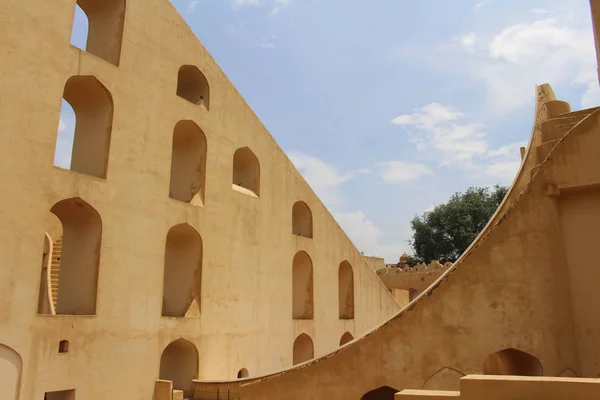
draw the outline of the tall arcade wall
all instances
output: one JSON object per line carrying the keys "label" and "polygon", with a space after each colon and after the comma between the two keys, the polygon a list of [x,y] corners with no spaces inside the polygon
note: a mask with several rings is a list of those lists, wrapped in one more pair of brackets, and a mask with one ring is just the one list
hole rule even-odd
{"label": "tall arcade wall", "polygon": [[[78,0],[90,21],[87,52],[69,45],[77,0],[3,0],[0,4],[0,194],[0,399],[43,399],[46,392],[65,400],[75,392],[78,399],[152,399],[156,378],[169,378],[184,363],[191,362],[194,371],[184,379],[187,391],[192,379],[235,379],[237,374],[255,376],[287,368],[308,358],[321,356],[339,347],[341,336],[358,337],[392,316],[400,307],[168,0]],[[77,121],[71,171],[53,166],[62,98],[73,106]],[[303,333],[304,352],[295,359],[294,342]],[[178,352],[196,355],[187,360],[177,356]]]}

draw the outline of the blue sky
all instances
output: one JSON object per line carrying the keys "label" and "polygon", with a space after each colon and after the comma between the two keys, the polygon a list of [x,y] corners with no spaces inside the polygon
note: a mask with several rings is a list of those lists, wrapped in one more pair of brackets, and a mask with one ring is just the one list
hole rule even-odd
{"label": "blue sky", "polygon": [[[558,98],[569,101],[574,110],[600,105],[600,97],[588,0],[413,0],[171,0],[202,42],[361,251],[385,257],[387,262],[394,262],[403,251],[409,252],[410,219],[472,185],[510,184],[519,164],[519,149],[529,138],[533,115],[535,84],[551,83]],[[55,164],[68,168],[74,116],[68,106],[63,106]],[[86,26],[81,13],[77,12],[72,43],[84,48]]]}

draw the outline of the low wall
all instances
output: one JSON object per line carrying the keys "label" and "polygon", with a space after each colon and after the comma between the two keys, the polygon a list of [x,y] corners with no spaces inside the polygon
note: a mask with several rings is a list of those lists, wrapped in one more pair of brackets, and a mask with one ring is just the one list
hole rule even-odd
{"label": "low wall", "polygon": [[396,400],[442,400],[450,398],[464,400],[514,400],[533,399],[556,400],[593,400],[600,399],[600,379],[551,377],[494,376],[488,375],[469,375],[460,379],[460,392],[416,390],[403,390],[395,395]]}

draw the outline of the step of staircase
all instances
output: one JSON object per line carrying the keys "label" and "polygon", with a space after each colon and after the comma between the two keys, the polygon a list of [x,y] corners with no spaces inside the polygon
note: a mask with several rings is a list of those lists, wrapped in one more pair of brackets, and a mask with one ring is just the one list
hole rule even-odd
{"label": "step of staircase", "polygon": [[590,114],[599,109],[600,109],[600,107],[594,107],[592,108],[584,109],[568,113],[562,114],[559,116],[586,116]]}
{"label": "step of staircase", "polygon": [[538,164],[540,164],[545,160],[548,155],[560,140],[553,140],[545,142],[536,148],[536,155]]}

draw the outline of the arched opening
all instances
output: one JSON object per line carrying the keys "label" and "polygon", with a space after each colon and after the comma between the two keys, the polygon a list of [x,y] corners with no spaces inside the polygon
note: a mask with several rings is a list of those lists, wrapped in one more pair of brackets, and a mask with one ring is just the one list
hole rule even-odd
{"label": "arched opening", "polygon": [[258,159],[248,147],[238,149],[234,154],[233,163],[233,185],[239,188],[243,188],[248,190],[257,196],[260,196],[260,167]]}
{"label": "arched opening", "polygon": [[342,346],[347,343],[353,340],[354,338],[352,334],[348,332],[345,332],[341,337],[339,345]]}
{"label": "arched opening", "polygon": [[117,66],[119,65],[123,35],[126,5],[124,0],[105,0],[101,1],[93,0],[77,0],[71,42],[74,45],[80,48],[85,48],[85,51],[110,63]]}
{"label": "arched opening", "polygon": [[85,51],[87,43],[89,31],[89,20],[86,14],[81,8],[79,4],[76,5],[70,44],[80,49]]}
{"label": "arched opening", "polygon": [[59,353],[68,353],[69,349],[69,341],[67,340],[61,340],[59,343]]}
{"label": "arched opening", "polygon": [[409,298],[409,302],[410,302],[417,298],[419,294],[419,291],[413,288],[409,288],[411,289],[408,289],[409,295],[408,293]]}
{"label": "arched opening", "polygon": [[394,400],[394,397],[398,390],[387,386],[384,386],[366,393],[361,398],[361,400]]}
{"label": "arched opening", "polygon": [[167,346],[161,355],[159,379],[172,381],[174,389],[183,391],[186,398],[192,395],[192,380],[198,378],[199,358],[197,349],[194,344],[184,339],[178,339]]}
{"label": "arched opening", "polygon": [[198,205],[202,205],[204,198],[207,144],[206,137],[200,128],[193,121],[185,120],[177,123],[174,129],[173,137],[169,196],[174,199],[184,202]]}
{"label": "arched opening", "polygon": [[[53,235],[57,236],[62,232],[62,237],[54,238],[52,252],[43,257],[42,274],[48,276],[51,284],[47,286],[48,279],[42,279],[41,285],[45,285],[51,291],[48,297],[48,289],[40,287],[40,295],[38,312],[45,314],[52,314],[51,310],[53,306],[57,315],[95,315],[102,230],[101,218],[94,208],[80,198],[71,198],[56,203],[50,210],[60,221],[61,228],[56,230],[61,232]],[[48,267],[47,260],[51,254],[50,275],[44,266]],[[52,304],[48,305],[50,297]]]}
{"label": "arched opening", "polygon": [[303,201],[298,201],[293,205],[292,214],[292,233],[295,235],[311,238],[313,237],[313,230],[312,213],[308,205]]}
{"label": "arched opening", "polygon": [[339,319],[354,319],[354,283],[352,266],[347,261],[343,261],[340,265],[338,271],[338,280],[339,302]]}
{"label": "arched opening", "polygon": [[208,111],[210,100],[210,90],[208,81],[203,73],[194,65],[184,65],[179,69],[177,88],[177,95],[182,98],[196,105],[203,105]]}
{"label": "arched opening", "polygon": [[243,368],[238,371],[237,378],[240,379],[245,378],[249,376],[249,373],[247,369],[245,368]]}
{"label": "arched opening", "polygon": [[314,315],[313,292],[313,268],[311,259],[306,252],[300,251],[295,256],[293,260],[293,269],[292,273],[293,285],[293,319],[313,319]]}
{"label": "arched opening", "polygon": [[511,348],[488,355],[484,361],[484,374],[489,375],[506,375],[529,376],[542,376],[542,366],[539,360],[533,356],[525,352]]}
{"label": "arched opening", "polygon": [[200,313],[201,297],[202,253],[203,252],[202,239],[196,230],[188,224],[179,224],[170,229],[167,235],[166,241],[164,275],[162,315],[172,317],[196,316]]}
{"label": "arched opening", "polygon": [[314,348],[312,339],[308,335],[303,333],[298,336],[294,342],[293,347],[293,365],[299,364],[314,358]]}
{"label": "arched opening", "polygon": [[73,109],[69,103],[63,99],[62,102],[58,129],[57,134],[57,140],[55,149],[54,164],[56,166],[65,169],[70,169],[73,149],[74,135],[75,131],[76,117]]}
{"label": "arched opening", "polygon": [[[63,167],[70,165],[71,170],[104,179],[107,171],[113,116],[113,103],[111,95],[105,87],[93,76],[76,76],[70,78],[65,85],[64,100],[71,106],[75,117],[70,126],[66,125],[66,120],[60,119],[55,154],[55,165]],[[70,110],[62,108],[61,115],[68,115]],[[72,149],[69,155],[69,145]],[[70,131],[72,133],[72,143]]]}
{"label": "arched opening", "polygon": [[456,370],[451,368],[445,367],[438,371],[429,378],[425,383],[422,388],[424,390],[433,390],[456,391],[460,391],[460,379],[465,375],[460,372]]}
{"label": "arched opening", "polygon": [[19,354],[11,348],[4,345],[0,344],[0,399],[13,400],[18,400],[22,368],[22,360]]}

